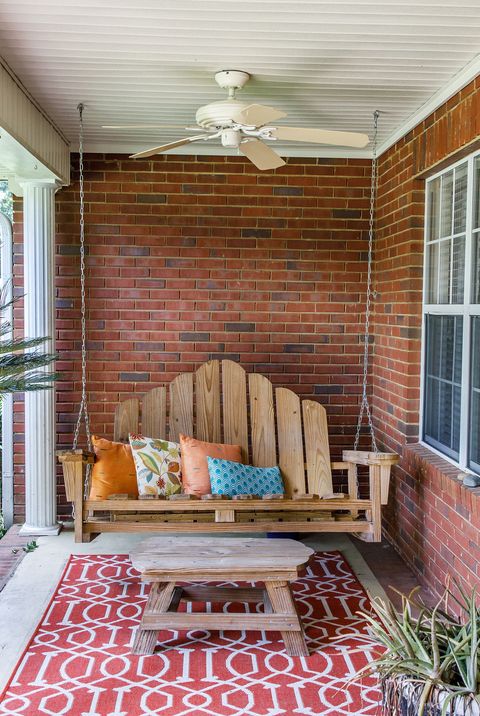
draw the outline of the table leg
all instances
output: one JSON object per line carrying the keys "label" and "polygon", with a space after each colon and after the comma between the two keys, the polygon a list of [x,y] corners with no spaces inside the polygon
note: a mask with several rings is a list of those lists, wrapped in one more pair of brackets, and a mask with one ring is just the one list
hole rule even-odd
{"label": "table leg", "polygon": [[308,656],[309,654],[305,639],[303,627],[297,611],[291,590],[290,583],[286,581],[266,581],[265,585],[272,607],[274,613],[286,614],[295,618],[298,625],[298,629],[281,632],[287,653],[291,656]]}
{"label": "table leg", "polygon": [[[163,613],[167,611],[171,601],[175,585],[174,582],[156,582],[152,583],[146,606],[144,611],[144,615],[151,615]],[[135,637],[132,649],[133,654],[142,655],[153,654],[158,640],[159,630],[142,629],[143,616]]]}

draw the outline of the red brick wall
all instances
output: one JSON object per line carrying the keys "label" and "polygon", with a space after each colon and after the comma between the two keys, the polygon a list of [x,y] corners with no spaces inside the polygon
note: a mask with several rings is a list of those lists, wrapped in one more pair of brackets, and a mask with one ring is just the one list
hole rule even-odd
{"label": "red brick wall", "polygon": [[[86,240],[88,248],[88,327],[90,407],[92,431],[111,437],[114,406],[118,401],[172,379],[179,372],[193,370],[211,357],[231,357],[247,369],[265,373],[276,383],[290,386],[299,393],[320,400],[328,409],[335,458],[343,447],[352,446],[361,371],[361,304],[365,293],[368,204],[370,165],[369,160],[341,160],[289,159],[287,165],[273,173],[260,173],[244,158],[166,156],[142,162],[120,157],[93,155],[86,157]],[[57,345],[62,379],[58,384],[58,443],[70,445],[75,412],[80,396],[79,367],[79,289],[78,184],[76,172],[71,186],[57,193]],[[21,486],[18,487],[17,512],[21,516]],[[21,451],[21,428],[18,424],[18,444]],[[18,457],[19,483],[23,463]],[[21,269],[17,264],[17,285]]]}
{"label": "red brick wall", "polygon": [[405,448],[406,444],[418,442],[419,421],[424,205],[424,174],[439,168],[445,160],[454,161],[460,155],[476,148],[480,131],[480,83],[478,79],[456,95],[380,157],[375,272],[374,277],[377,296],[375,309],[374,414],[382,442],[403,454],[401,465],[395,470],[389,509],[386,516],[386,529],[389,538],[426,584],[436,592],[440,592],[447,572],[457,576],[467,584],[480,583],[480,544],[479,517],[480,491],[462,487],[454,477],[460,470],[423,448]]}

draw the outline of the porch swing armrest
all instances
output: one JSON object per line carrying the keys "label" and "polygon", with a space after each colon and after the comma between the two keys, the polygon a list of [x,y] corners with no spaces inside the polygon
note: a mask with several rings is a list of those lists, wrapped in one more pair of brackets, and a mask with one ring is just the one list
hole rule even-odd
{"label": "porch swing armrest", "polygon": [[380,453],[367,451],[349,450],[344,450],[342,453],[342,458],[344,462],[367,466],[376,465],[380,467],[385,467],[389,465],[396,465],[399,461],[399,455],[396,453],[390,453],[384,452]]}
{"label": "porch swing armrest", "polygon": [[79,448],[80,449],[58,450],[55,452],[60,462],[69,461],[78,461],[80,458],[87,463],[94,461],[95,456],[94,452]]}
{"label": "porch swing armrest", "polygon": [[[377,504],[379,510],[381,505],[387,505],[388,499],[391,467],[399,462],[399,455],[395,453],[379,453],[367,451],[348,450],[344,450],[342,454],[343,460],[351,464],[356,474],[356,465],[369,466],[370,499]],[[351,481],[353,485],[353,477]]]}
{"label": "porch swing armrest", "polygon": [[85,474],[86,476],[86,468],[88,464],[93,464],[95,457],[94,453],[83,449],[77,449],[73,450],[59,450],[56,454],[60,463],[62,464],[66,495],[67,500],[71,502],[83,501]]}

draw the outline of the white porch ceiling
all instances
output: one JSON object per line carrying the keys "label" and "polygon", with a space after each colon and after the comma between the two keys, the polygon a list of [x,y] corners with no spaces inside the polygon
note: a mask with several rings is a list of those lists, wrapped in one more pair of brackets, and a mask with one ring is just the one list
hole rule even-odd
{"label": "white porch ceiling", "polygon": [[[435,95],[466,82],[478,70],[476,57],[480,50],[480,0],[379,0],[342,2],[335,0],[201,0],[0,0],[0,53],[33,96],[76,148],[78,101],[85,102],[86,150],[132,152],[186,135],[181,129],[113,131],[101,129],[102,124],[145,123],[191,126],[198,106],[225,98],[212,77],[218,69],[244,69],[254,76],[238,98],[273,105],[289,112],[284,124],[371,133],[373,110],[381,110],[379,141],[383,146]],[[329,150],[318,145],[278,143],[277,151],[296,156],[360,156],[367,151]],[[199,143],[187,147],[185,153],[228,153],[221,146]]]}

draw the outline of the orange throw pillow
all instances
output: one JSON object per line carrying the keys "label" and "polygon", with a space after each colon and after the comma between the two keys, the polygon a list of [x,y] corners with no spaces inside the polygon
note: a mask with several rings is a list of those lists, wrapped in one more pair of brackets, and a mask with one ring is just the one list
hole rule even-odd
{"label": "orange throw pillow", "polygon": [[91,480],[90,499],[95,500],[107,499],[110,494],[121,493],[137,496],[138,492],[135,466],[130,445],[111,441],[94,435],[92,438],[92,442],[96,458],[92,471]]}
{"label": "orange throw pillow", "polygon": [[231,461],[241,463],[241,447],[238,445],[233,445],[204,442],[182,434],[180,434],[180,451],[182,463],[182,482],[185,493],[199,496],[211,493],[211,487],[208,466],[207,456]]}

